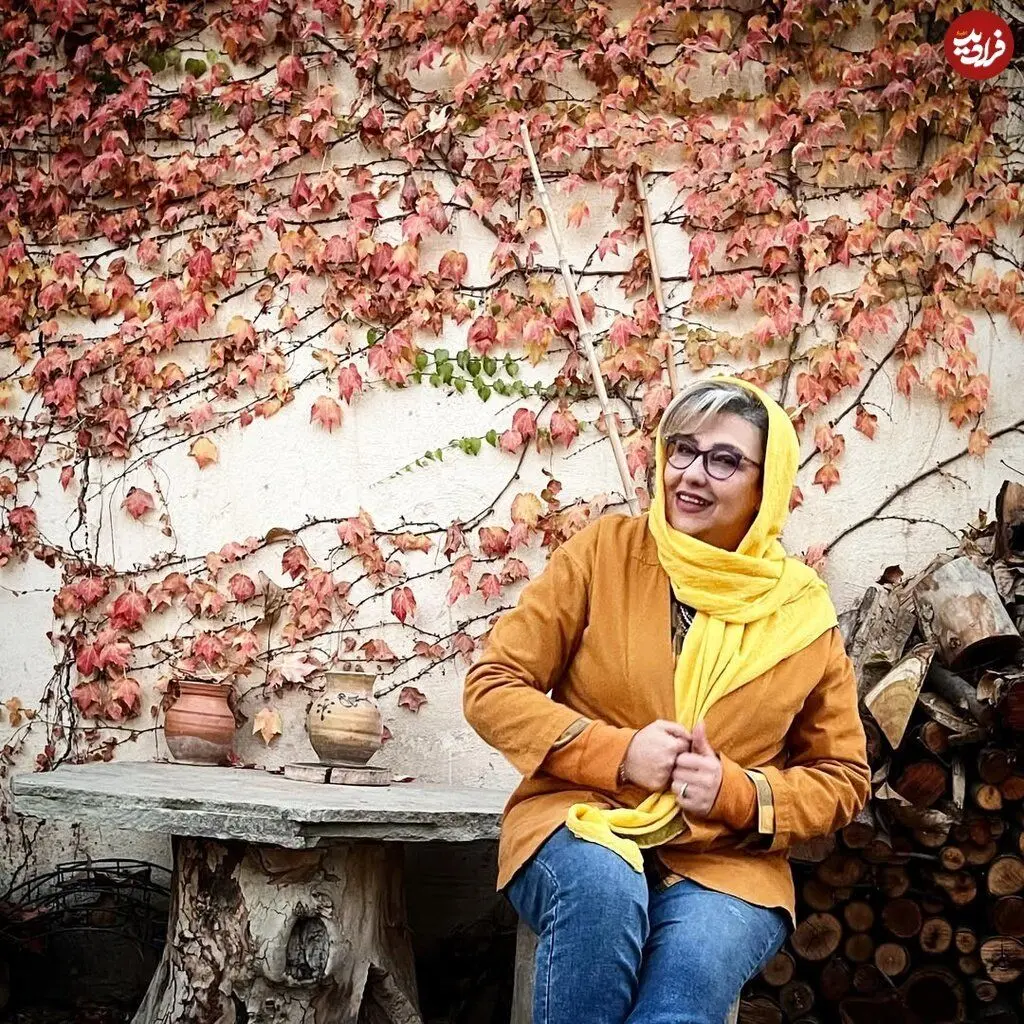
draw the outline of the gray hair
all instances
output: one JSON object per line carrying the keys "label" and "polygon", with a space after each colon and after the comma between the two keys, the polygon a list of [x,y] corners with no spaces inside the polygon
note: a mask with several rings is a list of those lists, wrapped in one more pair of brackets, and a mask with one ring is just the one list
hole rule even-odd
{"label": "gray hair", "polygon": [[736,384],[719,381],[704,381],[690,386],[680,393],[677,400],[672,402],[666,410],[660,426],[661,437],[666,438],[674,434],[695,434],[710,420],[716,416],[725,413],[735,414],[760,430],[763,439],[767,439],[768,427],[768,411],[755,394]]}

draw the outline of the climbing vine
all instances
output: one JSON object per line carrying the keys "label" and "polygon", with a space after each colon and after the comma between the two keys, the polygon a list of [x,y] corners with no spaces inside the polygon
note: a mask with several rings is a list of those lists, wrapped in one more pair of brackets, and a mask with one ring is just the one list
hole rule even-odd
{"label": "climbing vine", "polygon": [[[112,756],[117,745],[156,727],[161,691],[186,676],[233,681],[238,711],[270,742],[283,726],[270,697],[301,685],[338,649],[390,667],[381,689],[416,711],[431,672],[469,659],[493,615],[513,602],[533,549],[555,547],[623,495],[567,495],[551,473],[531,491],[543,457],[601,442],[606,430],[519,133],[524,122],[572,243],[583,314],[600,340],[602,367],[642,502],[654,427],[670,396],[667,359],[686,372],[732,367],[781,396],[812,444],[800,486],[835,487],[851,432],[874,438],[880,412],[864,395],[883,371],[911,402],[939,402],[979,457],[997,428],[984,418],[992,382],[978,367],[978,331],[1024,331],[1020,165],[1011,159],[1007,92],[949,74],[941,39],[962,2],[804,0],[751,4],[639,3],[626,14],[594,2],[335,1],[0,0],[0,566],[36,558],[61,574],[53,604],[54,673],[37,708],[9,699],[8,765],[34,734],[37,766]],[[357,506],[315,519],[296,501],[293,521],[242,539],[223,521],[223,546],[211,553],[179,550],[170,465],[214,487],[235,433],[256,428],[274,445],[272,419],[299,405],[308,428],[342,438],[362,410],[408,388],[427,388],[451,403],[491,403],[494,426],[479,436],[437,437],[418,460],[396,471],[411,476],[442,460],[493,458],[508,467],[503,493],[455,522],[377,521]],[[104,542],[119,520],[151,524],[152,551],[126,568]],[[666,308],[656,303],[638,182],[650,194]],[[418,624],[429,593],[451,608],[456,628],[438,633]]]}

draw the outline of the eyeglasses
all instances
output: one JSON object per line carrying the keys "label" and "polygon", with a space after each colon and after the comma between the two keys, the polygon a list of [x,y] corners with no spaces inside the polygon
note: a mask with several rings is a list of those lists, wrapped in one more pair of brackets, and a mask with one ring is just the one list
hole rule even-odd
{"label": "eyeglasses", "polygon": [[705,470],[709,476],[720,481],[730,479],[745,461],[755,467],[760,468],[762,464],[753,461],[734,448],[719,445],[705,450],[700,448],[691,441],[683,438],[670,438],[665,441],[667,461],[676,469],[685,470],[700,456]]}

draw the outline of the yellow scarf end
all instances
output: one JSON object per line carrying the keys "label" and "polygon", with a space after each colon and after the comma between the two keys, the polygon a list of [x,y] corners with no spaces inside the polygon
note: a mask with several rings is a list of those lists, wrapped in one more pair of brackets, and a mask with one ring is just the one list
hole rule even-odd
{"label": "yellow scarf end", "polygon": [[642,854],[637,844],[631,840],[616,835],[611,829],[605,818],[605,812],[586,804],[575,804],[569,810],[566,823],[569,830],[579,839],[600,845],[615,852],[640,874],[644,872],[644,864]]}

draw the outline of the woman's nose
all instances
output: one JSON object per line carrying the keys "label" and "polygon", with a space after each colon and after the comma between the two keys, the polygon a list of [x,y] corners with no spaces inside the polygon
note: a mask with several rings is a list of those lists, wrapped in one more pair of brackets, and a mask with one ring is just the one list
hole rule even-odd
{"label": "woman's nose", "polygon": [[708,478],[704,465],[703,457],[698,455],[686,469],[682,471],[682,480],[695,485],[703,486],[707,484]]}

